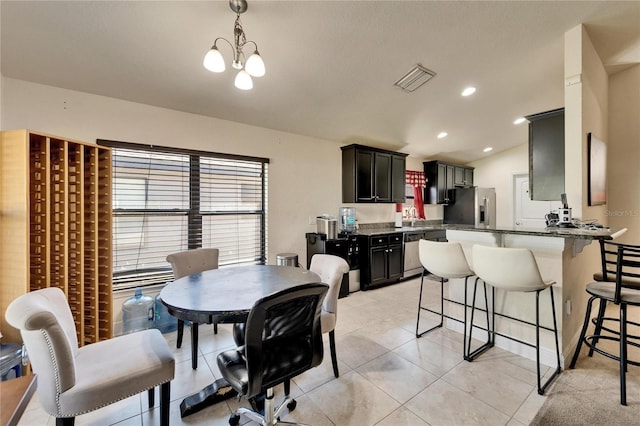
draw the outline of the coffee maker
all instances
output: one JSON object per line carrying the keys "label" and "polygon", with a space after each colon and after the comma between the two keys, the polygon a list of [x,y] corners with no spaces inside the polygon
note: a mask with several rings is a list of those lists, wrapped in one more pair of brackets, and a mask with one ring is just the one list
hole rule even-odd
{"label": "coffee maker", "polygon": [[572,217],[571,208],[568,207],[566,193],[561,193],[561,200],[563,205],[564,206],[558,209],[558,227],[574,227],[572,221]]}

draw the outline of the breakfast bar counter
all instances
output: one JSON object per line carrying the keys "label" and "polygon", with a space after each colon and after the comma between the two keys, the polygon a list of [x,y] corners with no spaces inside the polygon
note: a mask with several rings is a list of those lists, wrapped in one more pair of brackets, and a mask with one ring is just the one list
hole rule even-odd
{"label": "breakfast bar counter", "polygon": [[[533,252],[543,279],[556,281],[553,287],[560,339],[561,359],[566,363],[572,355],[577,342],[586,304],[585,284],[593,280],[593,273],[600,269],[600,255],[598,239],[613,239],[618,233],[605,228],[566,228],[520,229],[505,227],[494,228],[450,225],[439,225],[446,229],[447,241],[460,242],[468,260],[472,265],[472,247],[476,244],[500,247],[511,247],[528,248]],[[496,291],[495,308],[497,312],[535,323],[535,294]],[[530,342],[535,341],[535,328],[502,318],[496,320],[496,331]],[[552,333],[541,332],[541,362],[551,366],[555,365],[555,346]],[[535,360],[535,352],[529,347],[509,339],[502,339],[497,336],[496,346]],[[464,301],[464,289],[463,280],[452,280],[449,286],[449,298],[459,302]],[[542,302],[540,316],[542,325],[552,327],[550,307],[547,302]],[[449,314],[455,317],[462,317],[464,307],[450,303]],[[446,327],[462,332],[461,325],[450,319]],[[487,334],[474,331],[474,337],[482,341]],[[475,323],[486,328],[481,315]],[[468,300],[472,300],[473,286],[469,286]],[[475,305],[485,310],[484,301],[478,301]]]}

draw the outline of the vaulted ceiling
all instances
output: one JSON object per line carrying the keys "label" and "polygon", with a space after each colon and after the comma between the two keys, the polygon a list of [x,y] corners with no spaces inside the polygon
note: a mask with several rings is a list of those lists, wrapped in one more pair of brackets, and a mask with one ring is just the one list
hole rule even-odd
{"label": "vaulted ceiling", "polygon": [[[357,142],[401,151],[423,158],[441,158],[467,162],[483,157],[483,147],[492,146],[495,152],[527,142],[526,123],[518,126],[512,123],[518,117],[564,106],[564,33],[582,22],[610,74],[640,62],[640,1],[265,1],[251,0],[241,20],[248,39],[256,41],[266,66],[266,76],[254,79],[254,90],[244,92],[234,88],[230,46],[218,45],[228,64],[226,73],[213,74],[202,67],[202,58],[217,37],[233,38],[234,15],[227,1],[100,1],[41,2],[0,1],[1,37],[1,71],[3,76],[346,143]],[[419,62],[437,75],[414,93],[406,93],[392,84]],[[476,86],[476,94],[464,98],[459,94],[466,86]],[[435,136],[442,131],[449,133],[444,139]]]}

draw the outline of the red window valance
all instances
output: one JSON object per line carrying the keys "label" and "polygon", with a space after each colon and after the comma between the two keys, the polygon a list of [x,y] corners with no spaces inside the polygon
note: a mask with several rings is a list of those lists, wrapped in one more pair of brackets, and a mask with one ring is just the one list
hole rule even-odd
{"label": "red window valance", "polygon": [[426,187],[425,179],[425,175],[423,171],[418,171],[406,170],[406,184],[411,185],[415,187],[422,187],[422,188]]}

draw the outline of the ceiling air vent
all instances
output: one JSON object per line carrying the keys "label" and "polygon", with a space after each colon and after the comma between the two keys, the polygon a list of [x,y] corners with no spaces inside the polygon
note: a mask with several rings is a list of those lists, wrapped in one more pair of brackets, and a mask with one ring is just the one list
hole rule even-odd
{"label": "ceiling air vent", "polygon": [[409,92],[413,92],[427,82],[437,74],[419,64],[416,64],[413,68],[400,79],[393,84],[399,87],[403,90]]}

